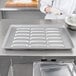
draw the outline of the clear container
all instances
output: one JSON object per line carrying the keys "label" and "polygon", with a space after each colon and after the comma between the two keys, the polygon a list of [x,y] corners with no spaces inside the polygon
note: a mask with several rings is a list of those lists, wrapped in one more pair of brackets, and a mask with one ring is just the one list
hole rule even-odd
{"label": "clear container", "polygon": [[38,63],[34,63],[33,68],[34,68],[33,73],[34,73],[33,76],[76,76],[76,75],[73,65],[74,67],[73,63],[58,63],[44,62],[36,62]]}

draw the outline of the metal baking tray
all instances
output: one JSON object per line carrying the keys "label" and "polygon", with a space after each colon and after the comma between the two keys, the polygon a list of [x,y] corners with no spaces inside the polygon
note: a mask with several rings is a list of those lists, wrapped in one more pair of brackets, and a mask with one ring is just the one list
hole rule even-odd
{"label": "metal baking tray", "polygon": [[3,44],[3,48],[6,49],[72,49],[73,47],[73,45],[68,32],[65,28],[58,28],[52,27],[49,25],[11,25],[7,33]]}
{"label": "metal baking tray", "polygon": [[73,71],[73,64],[71,63],[60,63],[46,62],[34,62],[33,65],[33,76],[75,76],[76,74],[74,69]]}

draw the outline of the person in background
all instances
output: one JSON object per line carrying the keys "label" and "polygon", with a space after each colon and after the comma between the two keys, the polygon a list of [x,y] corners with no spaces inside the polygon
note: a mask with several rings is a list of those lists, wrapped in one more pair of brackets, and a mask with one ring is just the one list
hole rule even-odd
{"label": "person in background", "polygon": [[41,12],[46,14],[45,19],[64,19],[65,17],[70,15],[73,14],[74,10],[75,12],[76,4],[76,0],[40,0],[40,10]]}

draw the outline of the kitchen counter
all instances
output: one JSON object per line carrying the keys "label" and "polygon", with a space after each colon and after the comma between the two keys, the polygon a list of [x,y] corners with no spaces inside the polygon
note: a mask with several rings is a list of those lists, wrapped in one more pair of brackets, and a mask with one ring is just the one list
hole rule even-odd
{"label": "kitchen counter", "polygon": [[62,20],[57,20],[59,21],[53,20],[54,21],[48,20],[16,20],[12,19],[14,20],[10,19],[12,20],[5,19],[1,21],[0,24],[0,56],[27,56],[25,57],[29,56],[32,57],[30,56],[41,57],[46,57],[44,56],[53,57],[73,57],[71,58],[76,57],[76,31],[73,31],[68,29],[69,32],[74,45],[74,48],[71,50],[41,50],[43,51],[39,50],[25,50],[23,51],[21,50],[22,51],[18,50],[20,51],[16,50],[6,50],[2,48],[3,41],[5,36],[8,29],[11,24],[40,24],[41,26],[41,24],[45,25],[49,24],[52,25],[56,25],[58,27],[66,27],[64,21]]}

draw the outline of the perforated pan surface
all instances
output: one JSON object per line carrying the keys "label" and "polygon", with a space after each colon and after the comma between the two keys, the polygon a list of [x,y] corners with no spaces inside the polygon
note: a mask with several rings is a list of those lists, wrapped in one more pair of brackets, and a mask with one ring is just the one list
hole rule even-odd
{"label": "perforated pan surface", "polygon": [[73,45],[71,39],[70,39],[68,31],[64,28],[58,28],[52,27],[49,25],[44,26],[46,25],[11,25],[6,35],[3,46],[5,49],[72,49]]}

